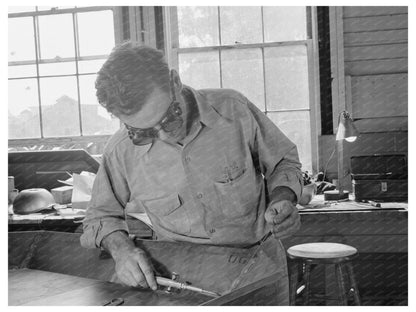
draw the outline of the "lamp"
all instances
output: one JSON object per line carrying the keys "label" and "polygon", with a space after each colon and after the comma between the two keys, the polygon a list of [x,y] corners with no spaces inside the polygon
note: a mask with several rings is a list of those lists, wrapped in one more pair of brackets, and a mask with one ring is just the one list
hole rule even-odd
{"label": "lamp", "polygon": [[338,127],[336,136],[338,169],[338,182],[337,189],[329,191],[324,191],[324,199],[327,201],[340,200],[344,200],[349,198],[349,192],[344,190],[343,185],[344,170],[343,169],[343,142],[344,138],[347,142],[354,142],[357,138],[359,136],[359,132],[356,128],[350,115],[347,111],[342,111],[339,116],[338,123]]}

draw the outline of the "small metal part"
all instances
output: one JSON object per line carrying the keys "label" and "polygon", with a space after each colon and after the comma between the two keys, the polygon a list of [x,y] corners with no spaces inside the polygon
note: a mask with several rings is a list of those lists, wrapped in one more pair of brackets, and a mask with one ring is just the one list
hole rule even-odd
{"label": "small metal part", "polygon": [[[179,274],[175,272],[172,272],[172,276],[171,277],[172,281],[179,281]],[[166,288],[165,292],[170,294],[174,292],[174,288],[173,290],[172,285],[171,285]],[[179,289],[178,290],[179,292]]]}
{"label": "small metal part", "polygon": [[180,275],[178,273],[172,272],[172,280],[176,281],[180,281],[179,280]]}
{"label": "small metal part", "polygon": [[102,305],[105,306],[119,306],[124,304],[124,299],[122,298],[115,298],[110,301]]}

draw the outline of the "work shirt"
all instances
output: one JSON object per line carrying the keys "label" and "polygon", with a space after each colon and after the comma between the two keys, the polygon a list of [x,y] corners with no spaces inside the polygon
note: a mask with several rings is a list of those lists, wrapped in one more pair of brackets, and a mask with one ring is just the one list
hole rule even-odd
{"label": "work shirt", "polygon": [[267,206],[273,199],[270,195],[277,186],[289,187],[299,200],[302,192],[302,179],[296,146],[278,128],[270,119],[245,97],[236,91],[227,89],[213,89],[195,90],[185,87],[194,99],[198,115],[191,131],[184,140],[182,145],[174,145],[158,140],[151,144],[140,146],[133,145],[124,126],[107,143],[92,191],[92,198],[87,209],[81,242],[84,247],[101,247],[101,239],[115,231],[128,231],[125,217],[128,212],[145,212],[151,220],[155,233],[160,240],[185,241],[204,244],[244,246],[257,242],[270,228],[263,217]]}

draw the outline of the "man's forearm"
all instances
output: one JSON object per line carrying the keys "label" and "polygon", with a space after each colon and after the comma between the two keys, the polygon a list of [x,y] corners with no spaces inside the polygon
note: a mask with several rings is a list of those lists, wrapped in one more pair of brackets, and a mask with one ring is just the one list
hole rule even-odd
{"label": "man's forearm", "polygon": [[296,194],[288,187],[284,186],[277,186],[273,191],[270,197],[270,202],[275,202],[283,200],[288,200],[296,204],[297,200]]}
{"label": "man's forearm", "polygon": [[110,253],[114,260],[115,259],[116,259],[118,255],[122,254],[124,250],[125,251],[135,248],[135,244],[134,243],[128,236],[124,231],[116,231],[111,233],[105,237],[104,238],[101,243],[101,246]]}

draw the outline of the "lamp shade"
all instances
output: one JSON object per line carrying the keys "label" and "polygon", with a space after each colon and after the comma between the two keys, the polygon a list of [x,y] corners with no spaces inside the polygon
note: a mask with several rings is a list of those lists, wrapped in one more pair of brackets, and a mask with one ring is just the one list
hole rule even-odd
{"label": "lamp shade", "polygon": [[336,141],[347,139],[347,141],[354,141],[355,138],[359,136],[359,132],[356,128],[351,118],[349,113],[346,111],[344,111],[340,113],[338,128],[336,136]]}

